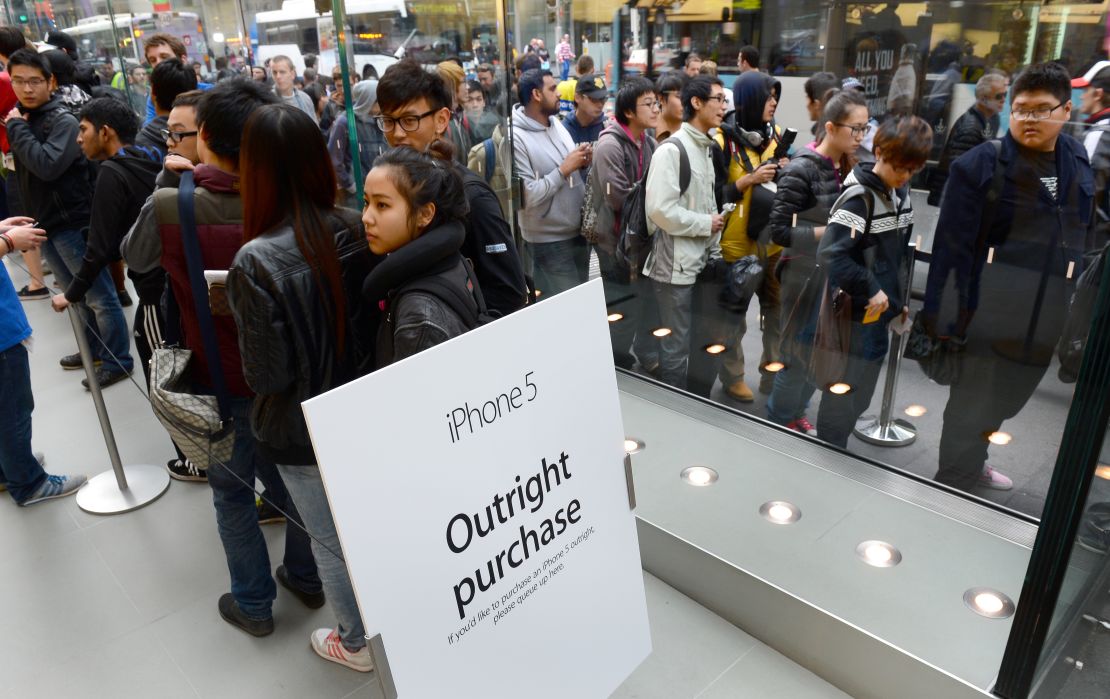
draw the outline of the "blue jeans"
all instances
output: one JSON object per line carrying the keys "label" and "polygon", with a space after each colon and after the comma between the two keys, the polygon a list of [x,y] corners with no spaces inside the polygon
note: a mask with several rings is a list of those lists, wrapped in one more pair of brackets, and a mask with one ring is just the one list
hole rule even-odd
{"label": "blue jeans", "polygon": [[564,61],[560,61],[560,72],[562,81],[566,81],[568,77],[571,66],[571,61],[567,60],[562,60]]}
{"label": "blue jeans", "polygon": [[771,421],[784,426],[804,416],[817,386],[810,380],[808,364],[804,361],[793,357],[783,356],[783,362],[786,366],[775,375],[772,392],[766,404],[767,417]]}
{"label": "blue jeans", "polygon": [[[85,326],[90,348],[95,359],[101,360],[106,368],[115,371],[132,371],[133,362],[130,352],[130,333],[109,271],[105,268],[101,270],[87,294],[84,303],[74,305]],[[69,287],[75,273],[80,270],[86,249],[86,239],[80,230],[51,232],[42,248],[47,260],[63,288]]]}
{"label": "blue jeans", "polygon": [[365,631],[345,562],[334,555],[332,551],[343,554],[323,485],[319,469],[315,466],[292,466],[279,464],[277,467],[293,499],[303,514],[305,525],[314,538],[327,546],[330,551],[314,541],[312,545],[319,565],[320,575],[328,602],[338,621],[338,632],[345,649],[355,653],[366,645]]}
{"label": "blue jeans", "polygon": [[615,362],[618,367],[631,369],[637,360],[644,368],[651,369],[657,367],[659,360],[658,342],[650,333],[659,326],[658,313],[649,280],[643,277],[630,278],[628,270],[621,269],[613,254],[596,247],[601,277],[604,287],[608,311],[622,313],[624,317],[620,320],[609,324]]}
{"label": "blue jeans", "polygon": [[578,235],[562,241],[546,243],[524,243],[526,254],[531,263],[535,288],[542,293],[541,299],[552,296],[586,282],[588,278],[589,248],[584,238]]}
{"label": "blue jeans", "polygon": [[30,497],[46,478],[46,473],[33,455],[31,447],[33,399],[27,349],[20,343],[0,353],[0,405],[4,406],[5,417],[2,437],[0,437],[0,483],[6,484],[10,494],[16,502],[21,503]]}
{"label": "blue jeans", "polygon": [[819,408],[816,426],[819,439],[844,449],[858,419],[870,405],[885,356],[889,347],[889,332],[887,322],[877,322],[866,325],[853,321],[851,330],[850,351],[844,380],[852,389],[847,393],[840,396],[824,390]]}
{"label": "blue jeans", "polygon": [[[259,452],[251,428],[249,414],[252,399],[236,397],[231,401],[231,412],[235,422],[236,439],[231,459],[226,466],[214,465],[208,469],[208,481],[212,489],[218,529],[225,552],[231,580],[231,594],[245,615],[254,619],[270,618],[276,587],[271,571],[267,546],[260,527],[253,488],[255,477],[274,467]],[[321,588],[308,538],[292,521],[287,521],[284,564],[296,586],[310,592],[318,592]],[[289,498],[279,478],[264,478],[270,498],[280,507]],[[300,520],[296,510],[283,508],[291,516]],[[231,469],[238,479],[226,470]]]}

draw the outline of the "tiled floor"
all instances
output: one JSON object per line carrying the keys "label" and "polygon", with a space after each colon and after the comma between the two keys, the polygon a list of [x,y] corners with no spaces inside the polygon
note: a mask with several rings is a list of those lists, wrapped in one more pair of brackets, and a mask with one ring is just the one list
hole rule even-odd
{"label": "tiled floor", "polygon": [[[174,482],[162,499],[134,513],[102,518],[81,512],[73,497],[24,509],[0,495],[0,598],[6,602],[0,614],[0,697],[250,697],[380,697],[374,675],[363,675],[318,659],[308,648],[309,631],[333,622],[326,610],[309,611],[281,590],[274,605],[276,632],[263,640],[250,637],[223,623],[216,612],[216,598],[228,589],[228,576],[207,485]],[[798,699],[846,696],[653,577],[645,574],[654,652],[613,696],[625,698],[766,697],[773,693]],[[82,372],[61,371],[56,360],[75,349],[69,321],[41,301],[24,304],[36,333],[31,362],[35,396],[34,447],[46,453],[49,472],[96,474],[110,467],[90,396],[81,387]],[[136,386],[124,383],[104,392],[123,462],[162,464],[172,455],[171,445]],[[265,528],[273,562],[280,559],[282,527]],[[8,266],[18,288],[26,278],[16,266]]]}

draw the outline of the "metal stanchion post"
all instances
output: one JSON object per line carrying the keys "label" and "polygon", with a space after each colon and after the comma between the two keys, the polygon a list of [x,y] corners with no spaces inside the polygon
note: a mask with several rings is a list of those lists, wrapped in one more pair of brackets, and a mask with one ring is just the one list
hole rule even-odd
{"label": "metal stanchion post", "polygon": [[87,379],[112,465],[112,470],[103,472],[92,478],[76,494],[77,505],[83,510],[95,514],[119,514],[139,509],[160,497],[169,486],[169,475],[164,469],[150,465],[122,465],[100,387],[96,380],[94,364],[83,322],[76,307],[70,304],[68,311]]}
{"label": "metal stanchion post", "polygon": [[[895,447],[906,446],[916,441],[917,431],[915,426],[906,420],[893,418],[894,403],[905,338],[903,334],[891,331],[891,340],[881,410],[878,418],[865,416],[858,421],[854,431],[855,436],[865,442],[880,446]],[[903,295],[904,302],[908,305],[912,283],[913,266],[916,252],[916,244],[912,241],[909,245],[909,272]]]}

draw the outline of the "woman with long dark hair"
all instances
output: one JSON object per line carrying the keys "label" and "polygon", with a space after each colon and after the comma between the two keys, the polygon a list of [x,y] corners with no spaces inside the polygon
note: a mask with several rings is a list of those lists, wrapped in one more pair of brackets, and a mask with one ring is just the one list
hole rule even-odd
{"label": "woman with long dark hair", "polygon": [[[353,320],[363,282],[370,268],[371,256],[356,213],[333,206],[336,178],[318,126],[299,108],[286,105],[260,106],[245,124],[240,156],[245,243],[235,258],[228,280],[229,299],[238,327],[245,379],[256,395],[250,422],[262,453],[275,463],[310,535],[325,595],[339,621],[336,629],[317,629],[311,636],[312,647],[320,656],[364,673],[372,669],[361,619],[344,562],[338,556],[340,546],[300,404],[356,377],[370,338],[363,338]],[[279,580],[305,602],[310,602],[279,575]]]}

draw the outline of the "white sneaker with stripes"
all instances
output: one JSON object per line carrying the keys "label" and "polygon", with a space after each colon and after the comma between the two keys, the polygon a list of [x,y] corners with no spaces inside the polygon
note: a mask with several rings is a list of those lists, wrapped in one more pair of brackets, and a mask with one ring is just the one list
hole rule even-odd
{"label": "white sneaker with stripes", "polygon": [[365,646],[356,652],[351,652],[343,646],[337,629],[316,629],[310,636],[311,647],[320,657],[360,672],[370,672],[373,668],[368,646]]}

